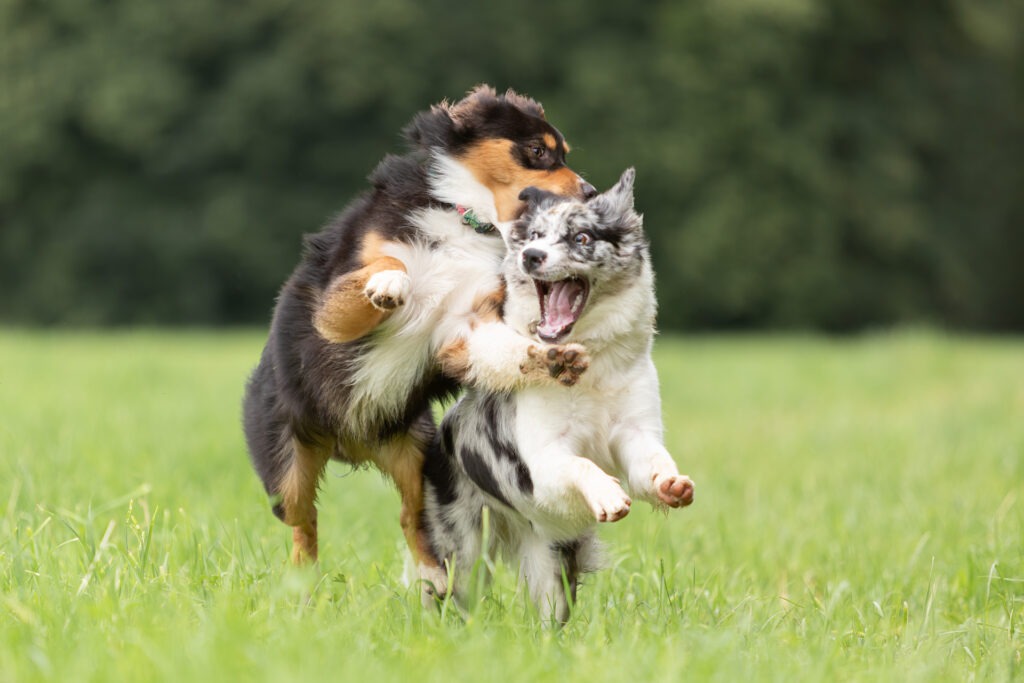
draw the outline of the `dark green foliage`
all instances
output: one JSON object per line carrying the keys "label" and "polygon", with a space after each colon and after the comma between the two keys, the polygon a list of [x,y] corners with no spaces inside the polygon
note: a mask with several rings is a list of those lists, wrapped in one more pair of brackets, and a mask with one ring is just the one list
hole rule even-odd
{"label": "dark green foliage", "polygon": [[457,8],[437,0],[342,3],[333,0],[157,3],[145,1],[0,0],[0,321],[41,323],[265,323],[277,289],[297,260],[303,233],[314,231],[365,186],[365,176],[385,153],[402,150],[398,132],[417,110],[483,81],[535,95],[574,147],[571,164],[603,189],[629,164],[638,167],[638,205],[645,213],[658,271],[663,328],[784,326],[842,331],[909,320],[993,329],[1024,329],[1024,42],[1024,3],[986,0],[733,0],[713,2],[525,2]]}

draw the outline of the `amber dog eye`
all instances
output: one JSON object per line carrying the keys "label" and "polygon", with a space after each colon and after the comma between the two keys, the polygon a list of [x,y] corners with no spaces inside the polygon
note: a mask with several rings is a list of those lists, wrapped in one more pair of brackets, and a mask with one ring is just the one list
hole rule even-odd
{"label": "amber dog eye", "polygon": [[574,234],[574,240],[577,245],[584,246],[590,244],[593,239],[593,234],[588,231],[582,231]]}

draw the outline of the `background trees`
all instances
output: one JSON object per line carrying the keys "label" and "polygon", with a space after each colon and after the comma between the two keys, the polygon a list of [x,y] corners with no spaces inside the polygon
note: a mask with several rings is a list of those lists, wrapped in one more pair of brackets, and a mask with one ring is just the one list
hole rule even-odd
{"label": "background trees", "polygon": [[525,1],[461,11],[439,0],[342,3],[332,0],[161,3],[0,0],[0,321],[30,323],[263,323],[277,289],[298,258],[301,234],[315,230],[365,186],[365,176],[385,153],[401,150],[398,130],[416,111],[444,97],[456,98],[479,81],[518,89],[539,98],[574,148],[572,163],[599,187],[607,186],[627,164],[638,167],[638,204],[645,212],[658,270],[662,328],[787,327],[846,331],[907,320],[1000,330],[1024,330],[1024,57],[1019,27],[1024,25],[1024,3],[981,0],[863,0],[721,0],[714,2]]}

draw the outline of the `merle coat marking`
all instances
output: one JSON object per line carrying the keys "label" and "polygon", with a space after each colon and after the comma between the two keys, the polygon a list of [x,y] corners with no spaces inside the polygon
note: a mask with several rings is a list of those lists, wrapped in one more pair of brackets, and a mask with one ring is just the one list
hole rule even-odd
{"label": "merle coat marking", "polygon": [[[481,509],[490,506],[495,547],[520,564],[520,573],[543,616],[565,621],[580,572],[595,568],[599,556],[595,535],[596,522],[613,522],[627,515],[632,501],[620,482],[634,495],[660,506],[682,507],[692,502],[693,483],[680,473],[663,445],[657,375],[650,356],[655,316],[652,270],[640,216],[633,210],[633,169],[628,169],[614,187],[589,201],[567,200],[534,190],[525,193],[532,207],[512,229],[504,269],[507,286],[505,321],[519,331],[552,341],[581,343],[589,353],[590,369],[569,388],[524,387],[510,393],[470,389],[445,417],[426,468],[426,526],[436,553],[455,565],[455,597],[464,592],[460,580],[481,552]],[[563,572],[571,592],[568,599],[563,589]]]}

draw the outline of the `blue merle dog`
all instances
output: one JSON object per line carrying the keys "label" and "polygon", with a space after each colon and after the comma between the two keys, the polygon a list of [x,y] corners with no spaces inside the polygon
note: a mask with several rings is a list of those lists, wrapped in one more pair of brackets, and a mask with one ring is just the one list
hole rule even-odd
{"label": "blue merle dog", "polygon": [[[498,551],[516,564],[543,619],[565,622],[581,573],[598,567],[600,554],[595,532],[598,522],[615,522],[628,514],[634,495],[660,507],[684,507],[693,501],[693,482],[681,474],[663,444],[658,379],[650,355],[655,326],[653,274],[641,216],[633,210],[634,169],[628,169],[611,189],[588,200],[568,199],[530,188],[522,193],[529,207],[506,236],[508,252],[504,265],[507,293],[503,314],[507,325],[543,343],[580,344],[589,352],[590,367],[573,386],[529,386],[501,394],[470,388],[446,416],[424,468],[425,497],[424,523],[435,554],[447,562],[455,585],[428,587],[427,591],[464,597],[467,572],[481,553]],[[483,508],[490,508],[490,534],[482,533]],[[491,547],[481,547],[486,537]]]}

